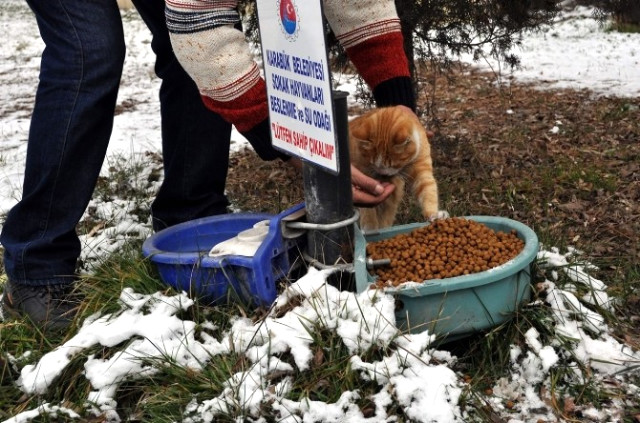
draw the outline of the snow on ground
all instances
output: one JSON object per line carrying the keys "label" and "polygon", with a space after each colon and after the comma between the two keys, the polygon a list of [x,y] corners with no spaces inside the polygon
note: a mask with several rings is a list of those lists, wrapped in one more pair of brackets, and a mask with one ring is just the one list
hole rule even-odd
{"label": "snow on ground", "polygon": [[[400,404],[413,421],[466,422],[465,413],[456,405],[464,383],[452,369],[456,359],[446,352],[431,349],[429,333],[401,336],[393,324],[393,298],[382,294],[374,301],[368,292],[360,294],[339,292],[325,284],[326,273],[312,271],[277,299],[281,307],[297,292],[306,300],[282,317],[272,313],[260,325],[239,317],[229,331],[218,338],[205,333],[194,336],[195,323],[177,318],[178,312],[193,305],[187,296],[142,295],[125,288],[121,296],[122,312],[113,316],[93,316],[72,339],[23,368],[18,383],[26,393],[44,392],[72,358],[94,345],[114,346],[132,340],[106,360],[89,357],[84,364],[87,378],[91,383],[90,409],[110,416],[115,421],[125,417],[116,415],[115,392],[123,381],[148,377],[161,369],[151,360],[143,362],[132,357],[173,357],[178,364],[198,370],[212,356],[229,353],[229,349],[246,350],[252,367],[228,381],[220,397],[192,401],[185,415],[185,422],[209,422],[231,405],[243,404],[248,421],[259,421],[259,403],[269,401],[274,409],[281,410],[283,421],[329,421],[374,422],[394,421],[385,411],[390,400]],[[637,387],[626,383],[624,371],[634,371],[640,356],[612,337],[602,317],[584,305],[594,301],[606,308],[612,300],[606,295],[606,283],[589,277],[590,265],[566,266],[578,253],[574,251],[564,254],[550,247],[538,255],[558,274],[564,272],[578,284],[589,284],[597,295],[578,299],[574,288],[557,286],[555,277],[543,283],[547,303],[553,305],[556,325],[571,341],[572,349],[556,344],[545,345],[533,327],[526,333],[527,347],[511,347],[511,375],[499,380],[488,399],[509,423],[556,420],[536,385],[550,386],[549,372],[566,354],[573,354],[576,366],[589,365],[598,381],[623,384],[630,395],[639,398]],[[605,33],[586,8],[563,14],[554,27],[526,36],[519,52],[523,67],[511,74],[516,80],[533,81],[544,87],[565,87],[593,89],[595,95],[640,96],[639,34]],[[36,87],[41,45],[34,21],[22,0],[4,0],[0,15],[0,29],[9,36],[0,45],[0,173],[0,214],[6,213],[20,196],[30,112]],[[336,404],[285,399],[292,385],[286,377],[276,387],[269,386],[267,373],[292,371],[291,364],[281,362],[275,352],[290,350],[298,370],[305,371],[312,356],[310,335],[300,322],[309,318],[338,333],[353,354],[352,367],[364,381],[376,380],[380,388],[375,397],[376,417],[365,418],[355,404],[358,392],[345,392]],[[159,109],[157,98],[159,83],[154,77],[149,32],[133,12],[124,14],[128,51],[118,104],[136,107],[123,107],[116,119],[107,165],[123,156],[134,158],[160,149]],[[148,228],[148,223],[129,220],[126,204],[92,202],[115,222],[113,228],[88,241],[83,254],[105,255],[109,251],[100,245],[119,246],[109,241],[132,227]],[[581,411],[587,421],[619,421],[623,400],[618,399],[605,409],[586,408]],[[8,422],[25,422],[41,414],[54,413],[78,416],[60,404],[42,404],[39,408],[22,412]],[[372,344],[388,347],[388,356],[377,362],[365,362],[359,354]],[[234,132],[235,147],[245,146],[244,138]],[[507,399],[517,404],[511,409],[504,409]],[[348,83],[340,89],[352,89]]]}
{"label": "snow on ground", "polygon": [[[521,66],[513,72],[491,58],[477,62],[480,67],[496,71],[500,69],[503,77],[513,77],[516,81],[534,83],[543,88],[570,88],[591,90],[597,95],[634,98],[640,96],[640,34],[609,31],[593,17],[593,8],[577,7],[572,11],[562,13],[553,25],[525,35],[522,44],[512,51],[521,59]],[[469,56],[463,59],[469,61]]]}

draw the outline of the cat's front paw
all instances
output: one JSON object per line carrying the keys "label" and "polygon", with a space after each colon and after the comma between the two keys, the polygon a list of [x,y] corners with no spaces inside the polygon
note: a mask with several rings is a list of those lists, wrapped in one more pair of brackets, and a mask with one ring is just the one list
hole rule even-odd
{"label": "cat's front paw", "polygon": [[438,212],[430,216],[429,218],[431,221],[439,219],[446,219],[450,217],[449,213],[447,211],[443,210],[439,210]]}

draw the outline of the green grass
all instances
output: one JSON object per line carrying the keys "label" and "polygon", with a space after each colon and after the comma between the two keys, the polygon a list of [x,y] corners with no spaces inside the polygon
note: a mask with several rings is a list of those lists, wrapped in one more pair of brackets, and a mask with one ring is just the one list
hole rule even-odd
{"label": "green grass", "polygon": [[[153,359],[162,370],[151,377],[122,384],[118,390],[118,411],[142,421],[178,421],[183,418],[189,404],[195,397],[204,400],[219,395],[225,382],[238,372],[248,370],[252,365],[242,351],[212,356],[200,372],[178,365],[170,356]],[[98,357],[108,357],[116,352],[122,345],[111,347],[93,347],[76,356],[47,393],[41,396],[24,396],[14,384],[19,369],[66,340],[78,327],[65,336],[48,338],[31,327],[28,322],[10,321],[2,323],[2,337],[0,344],[3,359],[21,356],[27,352],[36,354],[13,362],[3,362],[0,401],[0,418],[7,418],[23,410],[35,408],[40,402],[65,403],[81,414],[91,386],[83,376],[82,363],[91,355]],[[287,376],[292,376],[295,383],[290,395],[293,400],[304,398],[321,401],[335,402],[345,390],[361,389],[366,393],[367,385],[350,369],[349,360],[351,355],[336,333],[322,328],[313,322],[307,322],[313,339],[312,349],[316,352],[312,371],[296,371],[275,376],[274,383]],[[90,276],[79,281],[78,288],[85,297],[80,317],[85,318],[96,313],[103,315],[118,312],[117,299],[123,287],[128,286],[141,293],[152,293],[160,290],[173,291],[160,282],[154,268],[138,252],[139,245],[135,244],[120,253],[113,255]],[[255,311],[236,304],[217,308],[194,306],[181,317],[199,322],[209,321],[219,326],[212,335],[218,335],[228,327],[231,317],[243,314],[257,319]],[[219,415],[215,420],[234,422],[236,415],[245,413],[242,404],[229,403],[230,415]],[[285,353],[279,358],[294,365],[292,357]],[[381,357],[381,350],[372,348],[368,355]],[[198,331],[210,330],[199,326]],[[372,383],[370,391],[377,385]]]}
{"label": "green grass", "polygon": [[[118,412],[139,421],[168,422],[182,419],[194,399],[202,401],[219,395],[225,382],[233,375],[249,369],[252,364],[240,350],[231,353],[212,356],[200,372],[180,366],[170,357],[155,358],[161,371],[147,378],[123,383],[117,392]],[[564,338],[556,333],[549,309],[543,304],[523,306],[513,319],[486,333],[444,346],[459,357],[454,369],[466,380],[461,406],[468,414],[469,421],[489,421],[493,412],[486,399],[492,386],[511,369],[509,352],[511,344],[524,346],[524,332],[533,326],[538,331],[543,344],[565,345],[568,352],[574,340]],[[8,418],[19,411],[36,408],[41,402],[61,403],[90,419],[83,407],[91,387],[83,375],[83,363],[89,355],[107,358],[123,346],[93,347],[76,356],[50,390],[42,396],[25,396],[14,384],[22,366],[34,362],[42,354],[60,344],[72,334],[53,338],[45,337],[25,322],[12,320],[3,323],[0,344],[2,355],[0,387],[0,418]],[[377,383],[362,381],[349,365],[351,354],[335,332],[324,329],[320,322],[306,322],[316,356],[310,369],[305,371],[296,370],[275,376],[274,383],[290,376],[295,383],[288,397],[295,401],[305,398],[333,403],[346,391],[358,390],[362,396],[358,403],[362,410],[371,409],[370,395],[377,391]],[[99,266],[92,275],[81,280],[78,288],[86,298],[81,314],[85,318],[96,313],[105,314],[118,312],[117,300],[123,288],[128,286],[141,293],[172,290],[160,282],[154,267],[139,255],[140,243],[132,243]],[[562,415],[564,402],[568,397],[577,405],[588,404],[604,408],[614,398],[621,398],[628,394],[616,391],[614,386],[603,387],[588,369],[575,365],[576,359],[569,354],[550,371],[551,389],[558,415]],[[236,305],[215,308],[198,306],[190,308],[182,317],[200,323],[211,321],[220,326],[215,331],[218,335],[227,328],[231,316],[242,314],[259,320],[252,310]],[[231,402],[229,406],[230,413],[217,416],[217,421],[234,423],[236,416],[244,414],[243,405]],[[385,348],[373,347],[363,353],[363,358],[372,360],[381,359],[388,352]],[[274,412],[266,402],[262,412],[269,422],[276,417]],[[400,422],[409,421],[400,408],[393,410]],[[38,421],[73,421],[64,417],[56,418],[43,416]],[[286,353],[280,355],[280,359],[293,365],[292,357]],[[557,239],[545,239],[554,245],[563,244]],[[541,279],[543,271],[536,266],[536,277]],[[612,324],[616,322],[614,315],[606,315]],[[639,276],[636,270],[623,278]],[[197,331],[211,331],[199,325]],[[569,282],[561,279],[558,284]]]}

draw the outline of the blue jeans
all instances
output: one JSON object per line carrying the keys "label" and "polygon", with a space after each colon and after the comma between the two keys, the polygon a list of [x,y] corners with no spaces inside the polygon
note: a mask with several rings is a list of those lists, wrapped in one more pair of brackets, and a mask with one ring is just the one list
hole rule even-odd
{"label": "blue jeans", "polygon": [[[46,46],[41,59],[40,78],[30,127],[22,198],[8,213],[0,238],[5,251],[3,264],[11,282],[38,286],[73,282],[81,246],[75,229],[91,198],[106,152],[112,130],[115,107],[125,54],[124,37],[120,13],[115,0],[27,0],[36,17],[41,36]],[[153,226],[157,230],[188,220],[226,212],[228,203],[224,193],[227,173],[231,125],[204,107],[195,84],[179,64],[172,51],[164,16],[164,0],[136,0],[135,5],[153,35],[151,46],[156,55],[155,72],[162,80],[160,92],[164,180],[152,206]]]}

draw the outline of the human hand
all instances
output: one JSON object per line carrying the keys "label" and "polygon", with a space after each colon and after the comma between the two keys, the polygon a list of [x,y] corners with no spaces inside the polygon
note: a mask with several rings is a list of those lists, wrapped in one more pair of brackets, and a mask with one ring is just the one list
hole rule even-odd
{"label": "human hand", "polygon": [[[382,183],[366,175],[359,170],[355,166],[351,165],[352,194],[353,198],[353,204],[358,207],[374,207],[384,201],[395,189],[395,185],[387,182]],[[302,161],[297,158],[293,157],[287,162],[293,167],[299,170],[302,168]]]}
{"label": "human hand", "polygon": [[352,189],[354,205],[360,207],[374,207],[384,201],[395,189],[395,185],[387,182],[380,182],[366,175],[354,166],[351,164]]}

